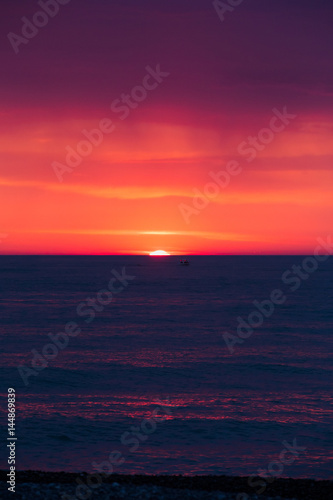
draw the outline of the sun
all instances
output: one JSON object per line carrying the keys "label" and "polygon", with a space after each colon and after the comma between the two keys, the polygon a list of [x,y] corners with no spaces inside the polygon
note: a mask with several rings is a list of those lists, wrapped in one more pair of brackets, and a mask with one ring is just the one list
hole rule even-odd
{"label": "sun", "polygon": [[170,254],[162,250],[157,250],[155,251],[150,253],[149,255],[152,256],[166,256],[170,255]]}

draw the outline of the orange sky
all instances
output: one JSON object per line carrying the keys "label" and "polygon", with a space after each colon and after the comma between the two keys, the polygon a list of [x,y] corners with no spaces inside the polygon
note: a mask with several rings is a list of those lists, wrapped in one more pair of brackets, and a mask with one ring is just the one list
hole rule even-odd
{"label": "orange sky", "polygon": [[[7,134],[1,146],[1,153],[9,167],[7,175],[0,176],[1,199],[6,208],[1,214],[1,232],[9,234],[2,244],[1,251],[29,253],[145,253],[161,248],[171,253],[198,253],[307,252],[312,248],[318,236],[328,233],[332,219],[332,174],[328,160],[333,151],[329,124],[317,123],[318,131],[307,117],[299,117],[249,163],[246,156],[237,155],[238,141],[235,136],[246,137],[250,130],[225,130],[220,132],[224,139],[220,141],[219,130],[192,124],[142,122],[139,115],[125,127],[122,123],[71,172],[64,173],[62,183],[58,180],[52,167],[53,161],[63,162],[67,144],[75,147],[81,136],[75,131],[95,128],[98,120],[75,120],[75,127],[69,121],[48,123],[32,122],[20,129],[20,138],[13,132]],[[208,173],[224,170],[231,158],[238,161],[243,171],[232,178],[203,209],[190,214],[186,223],[179,207],[183,204],[193,208],[194,188],[202,192],[208,182],[213,182]]]}
{"label": "orange sky", "polygon": [[[144,39],[125,39],[117,32],[115,45],[101,53],[100,46],[89,45],[88,59],[94,57],[95,68],[90,68],[85,56],[88,45],[77,48],[74,35],[78,27],[77,12],[68,6],[68,18],[59,20],[58,29],[64,28],[67,46],[57,46],[56,25],[28,44],[19,56],[9,53],[10,47],[1,50],[8,68],[12,72],[1,85],[5,101],[1,112],[0,175],[1,212],[0,217],[0,253],[134,253],[145,254],[158,249],[177,254],[284,253],[312,253],[317,237],[330,235],[333,211],[332,195],[333,121],[326,91],[307,82],[303,85],[288,73],[289,82],[253,81],[250,69],[233,85],[225,81],[237,76],[244,56],[233,45],[234,59],[215,44],[222,36],[219,21],[206,12],[199,36],[208,40],[204,49],[195,48],[199,63],[206,64],[206,73],[189,60],[183,47],[177,57],[154,30]],[[170,73],[124,120],[109,107],[113,101],[142,83],[148,65],[155,69],[159,61],[163,71]],[[66,146],[77,149],[77,144],[85,138],[81,131],[96,129],[105,118],[112,120],[114,131],[104,134],[102,142],[74,168],[58,178],[53,167],[55,161],[66,165]],[[284,106],[296,117],[249,161],[247,156],[239,152],[239,145],[269,126],[274,107],[282,112]],[[180,207],[193,207],[195,189],[202,192],[211,180],[210,173],[225,170],[231,160],[237,161],[242,171],[207,201],[204,209],[196,209],[186,221]],[[103,68],[110,50],[128,53],[138,43],[142,50],[132,69],[130,60],[121,60],[112,52],[113,66],[105,72]],[[186,41],[200,21],[193,12],[183,30]],[[178,20],[171,16],[162,21],[156,12],[157,22],[169,24],[179,39],[181,30]],[[266,55],[261,53],[257,41],[252,41],[257,52],[256,71],[267,66]],[[154,35],[157,47],[147,47],[146,42]],[[55,59],[45,68],[52,46]],[[318,62],[314,54],[309,56],[324,70],[326,62]],[[235,23],[227,28],[233,38]],[[299,61],[299,75],[305,69]],[[93,28],[99,32],[97,18]],[[267,37],[267,30],[257,36]],[[222,64],[217,75],[216,64]]]}

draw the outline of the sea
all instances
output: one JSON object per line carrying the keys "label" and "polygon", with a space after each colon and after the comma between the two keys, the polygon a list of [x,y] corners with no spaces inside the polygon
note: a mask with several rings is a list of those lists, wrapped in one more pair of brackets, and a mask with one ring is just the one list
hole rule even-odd
{"label": "sea", "polygon": [[16,468],[20,470],[111,472],[122,474],[249,475],[268,475],[299,478],[333,479],[332,391],[333,387],[332,335],[333,313],[333,257],[317,262],[312,256],[187,256],[190,266],[180,266],[179,255],[167,257],[104,255],[98,256],[0,256],[1,320],[1,405],[0,422],[3,461],[0,468],[7,469],[7,389],[14,389],[16,397]]}

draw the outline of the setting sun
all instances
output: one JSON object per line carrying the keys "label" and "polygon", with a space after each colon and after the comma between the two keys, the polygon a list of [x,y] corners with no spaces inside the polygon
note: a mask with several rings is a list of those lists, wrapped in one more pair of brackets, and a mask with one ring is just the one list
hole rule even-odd
{"label": "setting sun", "polygon": [[152,252],[148,255],[153,256],[166,256],[170,255],[170,254],[162,250],[159,250]]}

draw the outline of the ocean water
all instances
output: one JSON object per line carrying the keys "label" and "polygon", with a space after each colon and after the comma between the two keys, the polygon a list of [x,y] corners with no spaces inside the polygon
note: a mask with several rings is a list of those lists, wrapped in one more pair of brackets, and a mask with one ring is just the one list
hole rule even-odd
{"label": "ocean water", "polygon": [[[333,379],[332,342],[333,304],[333,257],[322,263],[308,277],[296,278],[291,266],[303,264],[304,256],[192,256],[189,267],[179,266],[179,257],[111,256],[0,256],[1,316],[1,400],[0,429],[6,438],[6,395],[8,387],[15,387],[17,402],[17,469],[93,471],[100,466],[118,473],[213,474],[249,475],[270,468],[283,477],[332,479],[333,463],[332,397]],[[281,290],[283,303],[265,307],[268,312],[259,325],[243,329],[243,338],[237,336],[238,318],[260,322],[254,302],[268,300],[275,289]],[[66,347],[44,347],[71,322],[78,324]],[[127,284],[114,279],[111,283],[117,293],[103,294],[115,272],[128,275]],[[229,349],[225,340],[226,331],[238,341]],[[295,451],[285,455],[286,444]],[[37,359],[44,351],[50,357]],[[7,468],[5,451],[5,460],[0,468]],[[280,462],[286,455],[288,463]],[[99,297],[104,303],[93,302]]]}

